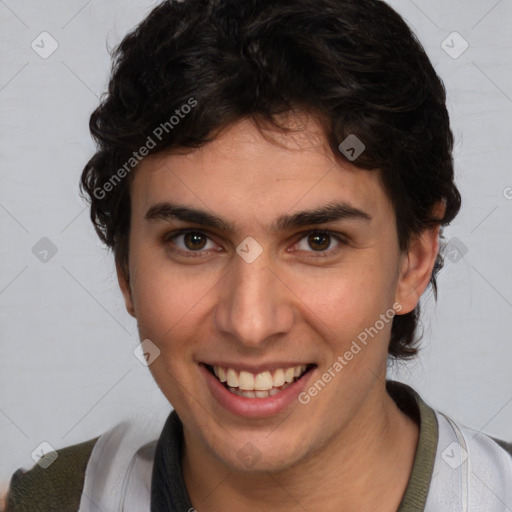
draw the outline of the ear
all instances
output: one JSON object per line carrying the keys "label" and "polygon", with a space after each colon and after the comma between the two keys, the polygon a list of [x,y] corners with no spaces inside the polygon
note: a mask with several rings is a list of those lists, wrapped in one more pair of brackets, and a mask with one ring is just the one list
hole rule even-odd
{"label": "ear", "polygon": [[[408,251],[402,255],[395,299],[402,307],[399,314],[406,314],[413,310],[417,305],[421,296],[429,284],[439,249],[439,242],[440,224],[434,227],[426,229],[419,235],[415,235],[410,239]],[[439,219],[443,219],[445,208],[445,203],[441,202],[435,207],[434,212],[435,217]]]}
{"label": "ear", "polygon": [[124,298],[126,310],[132,316],[136,318],[135,308],[134,308],[129,280],[128,269],[123,269],[121,265],[116,261],[116,271],[119,285]]}
{"label": "ear", "polygon": [[399,314],[406,314],[413,310],[419,302],[421,296],[427,287],[429,283],[439,248],[438,238],[439,234],[439,226],[434,228],[425,230],[422,234],[411,239],[408,251],[402,255],[402,259],[401,266],[395,299],[402,307]]}

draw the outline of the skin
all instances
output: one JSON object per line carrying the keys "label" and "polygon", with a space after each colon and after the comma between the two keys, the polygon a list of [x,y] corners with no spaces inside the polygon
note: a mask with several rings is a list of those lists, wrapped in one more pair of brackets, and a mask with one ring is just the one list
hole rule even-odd
{"label": "skin", "polygon": [[[131,186],[132,207],[129,252],[129,280],[118,267],[118,277],[128,310],[137,320],[141,340],[150,339],[162,352],[149,367],[155,380],[184,423],[183,474],[193,505],[199,512],[296,511],[396,511],[408,483],[418,439],[418,425],[400,411],[385,390],[387,352],[391,321],[306,405],[294,401],[284,412],[264,418],[246,419],[226,411],[211,394],[199,369],[200,361],[238,361],[251,365],[268,364],[274,361],[314,363],[316,367],[308,382],[312,384],[349,348],[353,340],[398,302],[401,315],[413,310],[429,281],[438,249],[438,227],[412,239],[407,253],[399,250],[394,211],[376,171],[361,170],[331,154],[317,120],[303,113],[295,113],[286,120],[296,131],[291,134],[258,130],[251,120],[242,120],[228,127],[209,144],[186,153],[150,156],[140,163]],[[340,199],[371,215],[371,221],[350,219],[274,232],[270,227],[280,215],[316,208]],[[237,227],[233,233],[170,219],[145,220],[147,209],[165,200],[219,215]],[[346,245],[332,238],[325,251],[310,243],[307,232],[328,229],[345,237]],[[237,246],[250,235],[264,250],[250,265],[236,253]],[[197,251],[183,236],[172,238],[172,232],[182,228],[195,228],[204,247]],[[251,468],[236,454],[250,442],[260,455]]]}

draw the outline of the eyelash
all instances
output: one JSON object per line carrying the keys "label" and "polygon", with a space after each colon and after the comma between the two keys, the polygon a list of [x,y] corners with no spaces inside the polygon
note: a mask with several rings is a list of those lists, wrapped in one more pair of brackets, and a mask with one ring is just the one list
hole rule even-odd
{"label": "eyelash", "polygon": [[[346,239],[339,233],[327,230],[312,230],[300,233],[300,238],[293,244],[295,245],[304,239],[314,234],[329,236],[338,242],[342,246],[347,245]],[[211,241],[211,237],[203,231],[187,228],[186,229],[176,230],[165,235],[163,240],[164,244],[168,244],[178,237],[184,235],[191,233],[202,235]],[[178,252],[188,257],[202,257],[203,254],[212,251],[210,250],[200,250],[196,251],[188,250],[187,251],[177,248],[179,249],[173,249],[174,252]],[[329,249],[322,251],[306,251],[311,252],[316,256],[306,256],[309,258],[319,258],[331,256],[333,254],[338,252],[339,248]]]}

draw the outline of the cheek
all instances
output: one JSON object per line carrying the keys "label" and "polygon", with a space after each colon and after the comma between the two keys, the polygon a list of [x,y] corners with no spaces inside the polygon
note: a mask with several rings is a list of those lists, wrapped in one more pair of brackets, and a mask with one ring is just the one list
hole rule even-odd
{"label": "cheek", "polygon": [[195,338],[194,333],[202,328],[204,324],[199,320],[206,308],[210,307],[215,288],[215,283],[220,277],[197,267],[189,268],[186,272],[178,266],[173,265],[152,248],[134,253],[131,259],[132,285],[132,295],[141,337],[149,338],[163,350],[169,345],[175,345],[174,339]]}
{"label": "cheek", "polygon": [[198,315],[201,310],[200,296],[196,289],[182,276],[161,272],[149,264],[139,268],[132,289],[137,317],[137,322],[140,340],[148,339],[158,347],[160,354],[149,367],[155,381],[169,401],[175,407],[186,400],[187,390],[191,392],[196,384],[190,373],[194,350],[197,343],[204,335],[200,333],[203,324],[198,320]]}
{"label": "cheek", "polygon": [[177,332],[182,331],[184,326],[190,322],[190,318],[194,316],[194,309],[200,298],[197,293],[191,292],[179,279],[171,279],[155,274],[145,276],[139,273],[138,280],[133,287],[134,300],[139,328],[141,335],[149,338],[159,345],[165,345],[175,336]]}
{"label": "cheek", "polygon": [[315,313],[321,318],[330,319],[329,324],[333,322],[344,323],[349,319],[348,325],[353,325],[359,321],[378,315],[389,307],[389,302],[393,303],[393,279],[374,261],[366,261],[362,259],[359,264],[335,271],[325,276],[312,276],[308,278],[302,278],[298,294],[311,309]]}

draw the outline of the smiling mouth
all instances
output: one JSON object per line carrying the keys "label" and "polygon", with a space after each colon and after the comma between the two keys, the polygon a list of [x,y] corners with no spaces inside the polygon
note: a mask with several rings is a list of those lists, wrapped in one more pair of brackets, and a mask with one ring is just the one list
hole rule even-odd
{"label": "smiling mouth", "polygon": [[285,368],[281,368],[271,371],[264,371],[256,374],[245,371],[239,371],[235,369],[205,364],[205,366],[208,370],[228,391],[239,396],[247,398],[267,398],[278,394],[300,379],[314,367],[314,364],[297,366]]}

